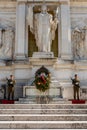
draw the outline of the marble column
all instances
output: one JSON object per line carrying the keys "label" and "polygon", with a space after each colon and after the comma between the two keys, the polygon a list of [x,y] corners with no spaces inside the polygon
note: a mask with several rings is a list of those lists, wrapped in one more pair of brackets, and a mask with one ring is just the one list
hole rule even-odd
{"label": "marble column", "polygon": [[67,60],[71,60],[72,58],[71,43],[71,33],[70,18],[70,7],[68,2],[66,3],[61,3],[60,8],[60,25],[61,31],[60,29],[61,33],[60,31],[61,35],[60,33],[61,39],[61,58]]}
{"label": "marble column", "polygon": [[25,19],[26,15],[25,13],[27,12],[25,11],[26,7],[25,2],[21,1],[23,2],[19,2],[17,3],[17,7],[16,18],[17,16],[16,21],[16,38],[15,53],[15,58],[20,60],[21,59],[25,59],[26,53],[26,48],[25,50],[26,46],[26,40],[25,35],[26,31],[25,27],[26,29],[26,19],[25,21],[26,17]]}

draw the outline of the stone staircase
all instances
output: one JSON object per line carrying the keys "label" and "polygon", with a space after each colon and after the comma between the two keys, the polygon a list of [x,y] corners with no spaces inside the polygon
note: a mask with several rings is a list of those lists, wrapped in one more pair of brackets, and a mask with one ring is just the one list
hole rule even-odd
{"label": "stone staircase", "polygon": [[5,104],[0,104],[0,129],[35,129],[70,129],[86,129],[87,127],[87,104]]}

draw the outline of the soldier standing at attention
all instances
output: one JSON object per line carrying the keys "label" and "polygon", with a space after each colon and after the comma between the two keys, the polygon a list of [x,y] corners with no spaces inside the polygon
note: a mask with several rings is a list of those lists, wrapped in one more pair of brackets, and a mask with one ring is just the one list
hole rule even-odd
{"label": "soldier standing at attention", "polygon": [[8,83],[7,81],[8,87],[8,100],[10,100],[10,96],[12,96],[12,100],[14,100],[14,90],[15,80],[13,75],[12,76],[11,74],[9,79],[7,78]]}
{"label": "soldier standing at attention", "polygon": [[77,96],[78,101],[79,99],[79,93],[80,85],[79,84],[80,82],[78,78],[77,74],[75,74],[75,78],[73,79],[71,78],[73,86],[74,94],[74,99],[76,99],[76,94]]}

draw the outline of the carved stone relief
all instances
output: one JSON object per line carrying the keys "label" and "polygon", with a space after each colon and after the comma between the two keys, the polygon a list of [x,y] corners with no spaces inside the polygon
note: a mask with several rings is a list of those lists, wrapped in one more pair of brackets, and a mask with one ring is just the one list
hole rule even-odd
{"label": "carved stone relief", "polygon": [[73,23],[72,26],[71,38],[72,40],[72,48],[74,59],[79,60],[87,60],[87,19],[82,20],[80,19],[77,20],[76,18],[72,23]]}
{"label": "carved stone relief", "polygon": [[13,47],[15,40],[15,27],[13,22],[9,20],[5,19],[1,19],[0,17],[0,56],[1,60],[3,57],[4,59],[7,58],[11,58],[13,53]]}

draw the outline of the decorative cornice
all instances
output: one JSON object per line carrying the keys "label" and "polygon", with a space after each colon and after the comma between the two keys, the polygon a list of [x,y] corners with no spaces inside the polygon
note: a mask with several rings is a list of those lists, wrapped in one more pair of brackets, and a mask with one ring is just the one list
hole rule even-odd
{"label": "decorative cornice", "polygon": [[[65,4],[69,3],[69,0],[45,0],[46,3],[53,3],[56,4],[54,3],[58,4],[56,3],[61,4]],[[17,0],[17,2],[21,3],[19,2],[24,3],[24,2],[27,3],[25,2],[32,3],[36,3],[34,4],[38,3],[42,3],[44,1],[42,0]]]}
{"label": "decorative cornice", "polygon": [[[1,3],[1,1],[4,2],[15,2],[19,1],[24,2],[28,1],[29,2],[34,2],[32,1],[39,2],[44,0],[1,0],[0,1]],[[54,1],[58,2],[58,1],[62,2],[66,1],[75,2],[87,2],[87,0],[45,0],[47,2],[54,2],[52,1],[56,2]]]}
{"label": "decorative cornice", "polygon": [[[16,0],[19,2],[43,2],[43,0]],[[69,0],[45,0],[45,2],[69,2]]]}
{"label": "decorative cornice", "polygon": [[16,8],[16,1],[11,2],[13,1],[0,1],[0,8]]}
{"label": "decorative cornice", "polygon": [[17,0],[17,2],[27,2],[29,0]]}
{"label": "decorative cornice", "polygon": [[82,0],[84,1],[78,0],[80,1],[76,0],[75,1],[73,0],[70,1],[70,6],[72,6],[76,7],[74,6],[79,7],[87,7],[87,0]]}
{"label": "decorative cornice", "polygon": [[87,0],[70,0],[70,2],[87,2]]}

